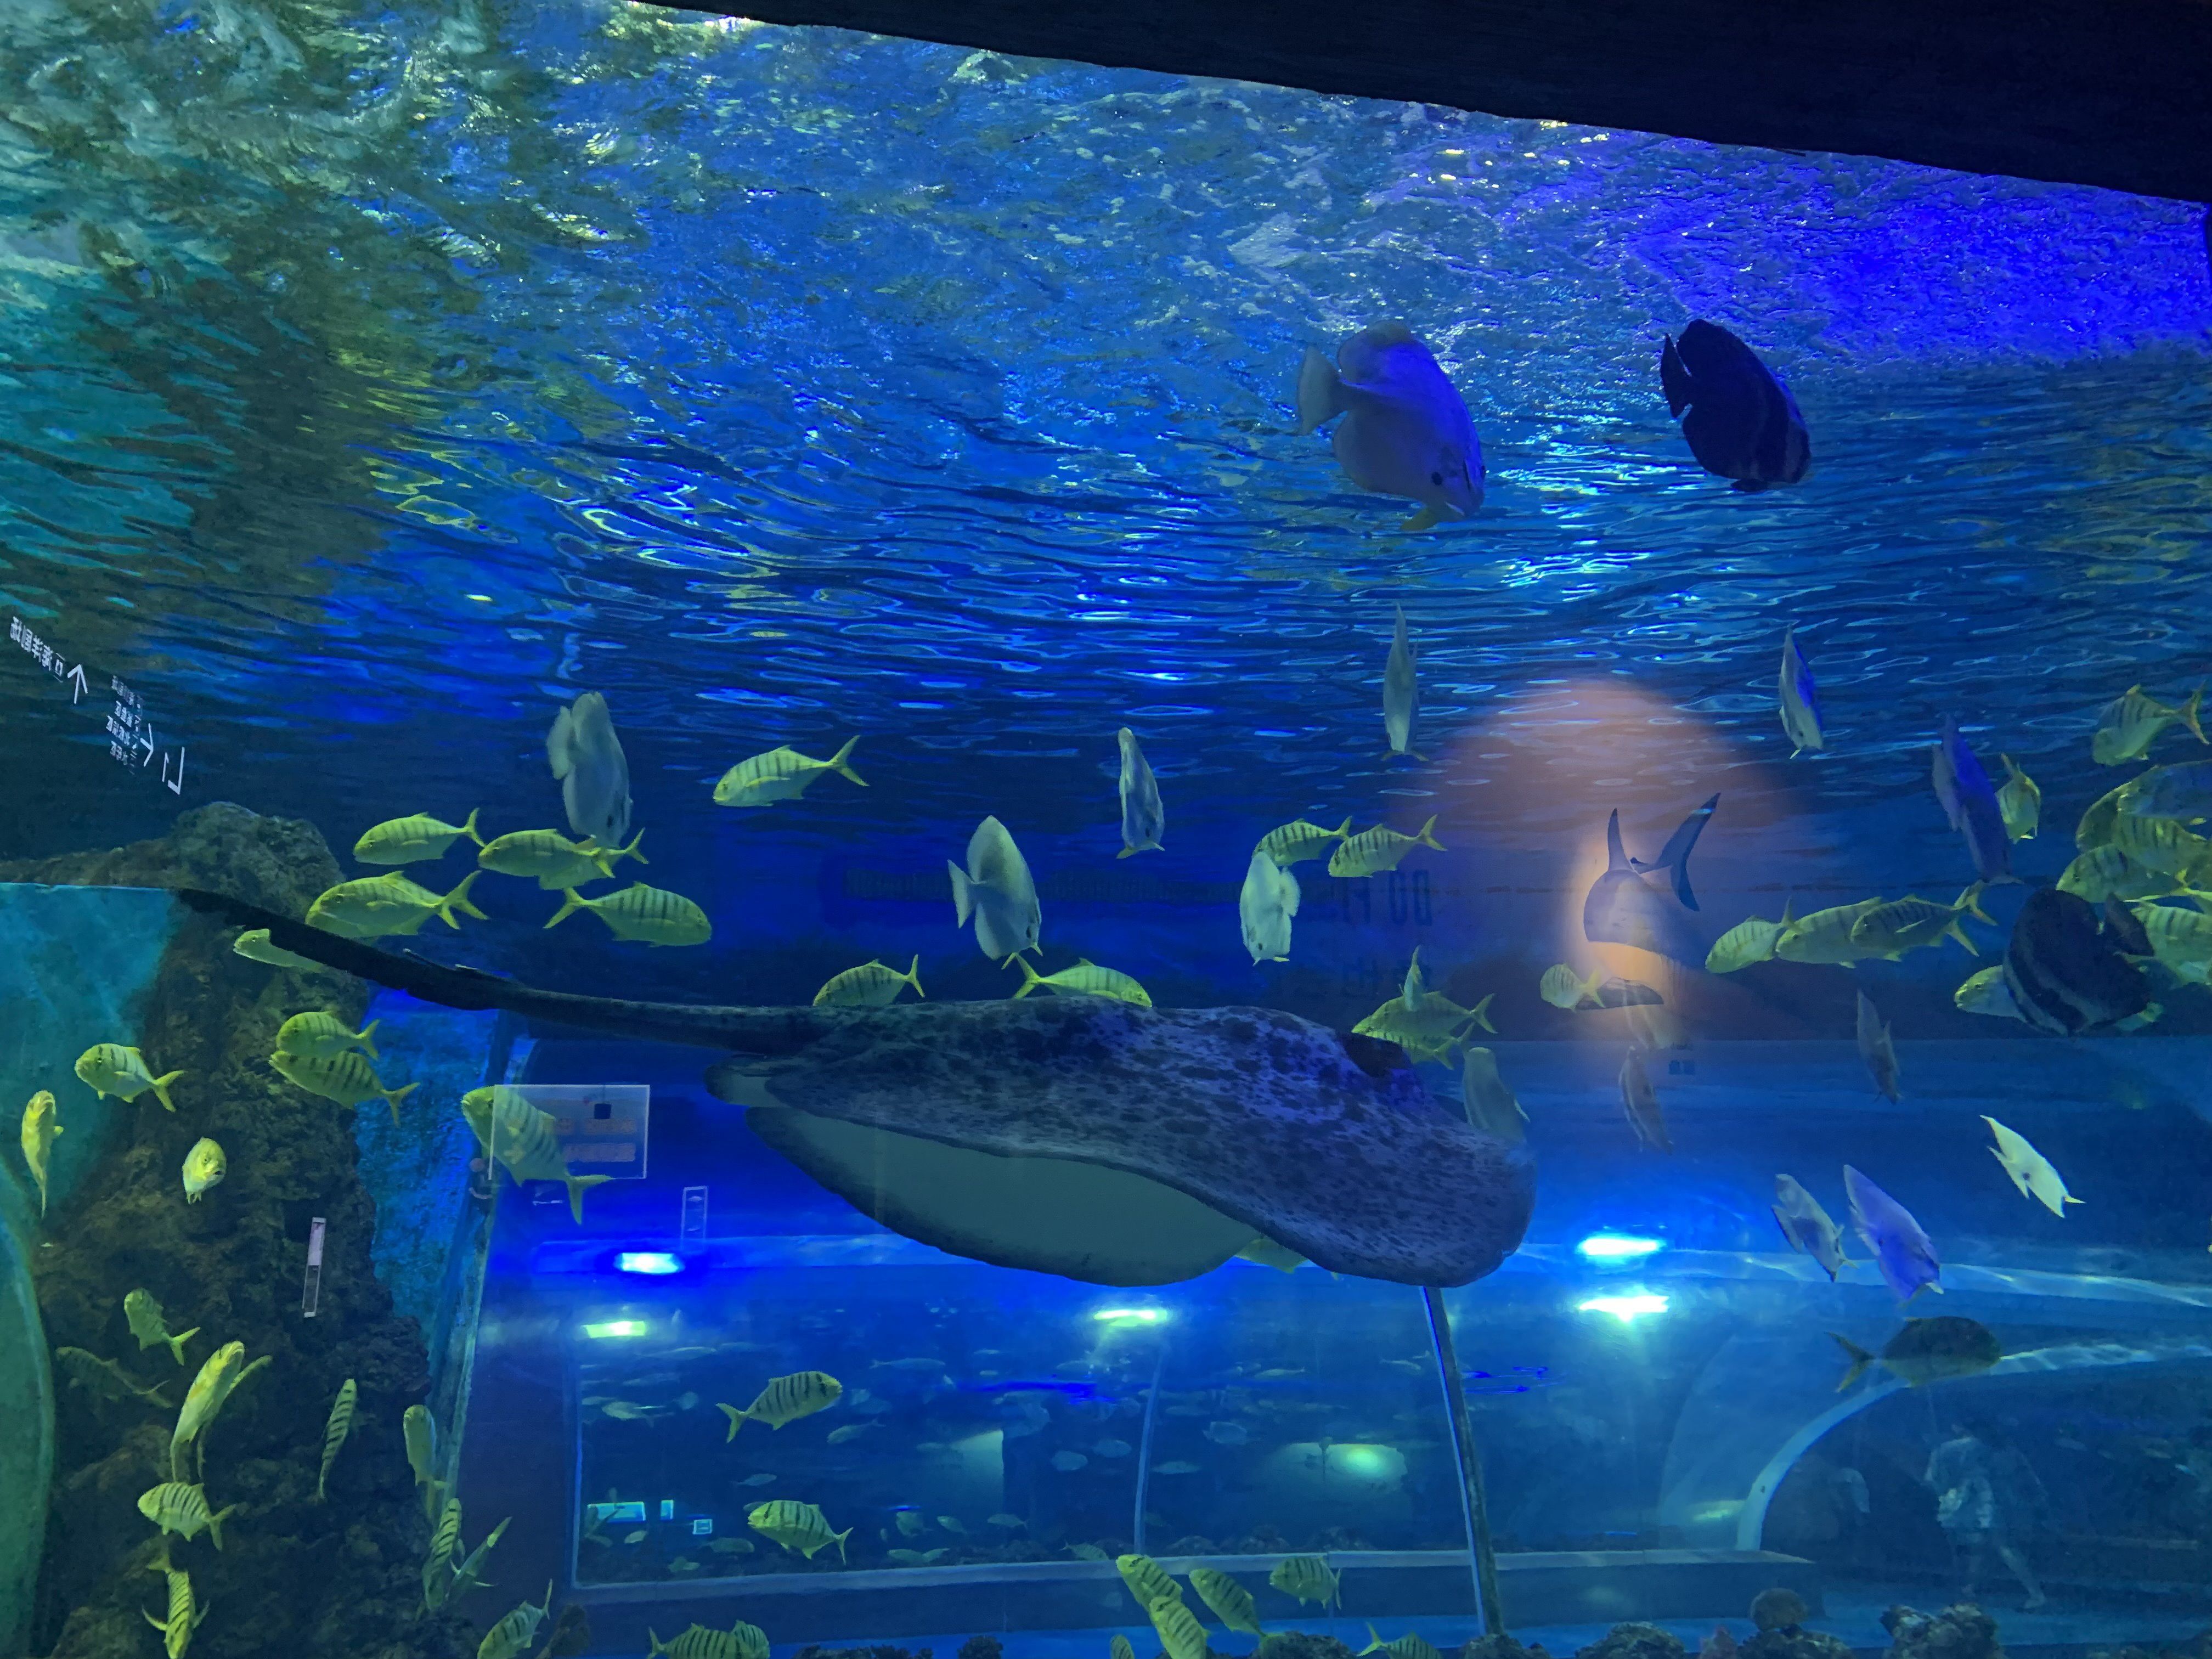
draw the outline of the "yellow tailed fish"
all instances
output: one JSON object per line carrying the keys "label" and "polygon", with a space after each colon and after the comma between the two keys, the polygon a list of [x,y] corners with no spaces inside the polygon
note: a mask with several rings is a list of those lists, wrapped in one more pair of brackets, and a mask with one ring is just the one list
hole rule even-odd
{"label": "yellow tailed fish", "polygon": [[1327,1607],[1340,1599],[1340,1574],[1329,1567],[1324,1556],[1309,1554],[1285,1557],[1270,1574],[1269,1584],[1303,1602],[1313,1601]]}
{"label": "yellow tailed fish", "polygon": [[374,1034],[380,1022],[372,1021],[359,1032],[349,1030],[344,1023],[328,1012],[311,1011],[291,1016],[280,1026],[275,1047],[286,1053],[309,1057],[329,1057],[358,1047],[372,1061],[380,1058],[374,1042]]}
{"label": "yellow tailed fish", "polygon": [[221,1347],[205,1361],[190,1387],[173,1431],[170,1452],[172,1480],[183,1480],[182,1455],[186,1445],[194,1449],[198,1466],[204,1467],[204,1433],[236,1387],[271,1359],[266,1355],[246,1364],[243,1342],[234,1341]]}
{"label": "yellow tailed fish", "polygon": [[525,1601],[507,1613],[488,1632],[478,1646],[477,1659],[516,1659],[534,1644],[538,1628],[549,1612],[553,1585],[550,1579],[543,1603],[535,1605]]}
{"label": "yellow tailed fish", "polygon": [[589,836],[574,842],[550,829],[509,832],[485,846],[477,859],[481,868],[521,878],[534,878],[544,890],[561,890],[612,877],[615,865],[626,858],[648,864],[639,849],[642,830],[625,848],[605,848]]}
{"label": "yellow tailed fish", "polygon": [[355,1379],[348,1377],[342,1382],[327,1417],[324,1435],[316,1494],[317,1502],[325,1501],[327,1477],[351,1431],[357,1402],[357,1391]]}
{"label": "yellow tailed fish", "polygon": [[46,1212],[52,1151],[55,1138],[64,1131],[58,1120],[57,1103],[52,1092],[42,1090],[33,1094],[25,1107],[21,1125],[21,1143],[26,1164],[38,1189],[41,1218]]}
{"label": "yellow tailed fish", "polygon": [[1962,920],[1969,915],[1987,923],[1990,919],[1978,905],[1983,885],[1978,882],[1963,891],[1954,903],[1948,906],[1913,896],[1880,904],[1859,916],[1850,927],[1849,945],[1863,956],[1896,960],[1913,948],[1940,945],[1946,937],[1955,939],[1972,956],[1979,953],[1963,929]]}
{"label": "yellow tailed fish", "polygon": [[415,934],[434,916],[457,929],[456,912],[481,920],[487,918],[468,898],[469,890],[483,872],[472,870],[448,895],[438,896],[403,876],[386,875],[345,882],[328,889],[313,902],[305,918],[307,924],[351,939],[368,940],[386,936]]}
{"label": "yellow tailed fish", "polygon": [[576,1176],[570,1173],[559,1142],[556,1120],[532,1104],[521,1091],[506,1085],[469,1091],[462,1099],[464,1115],[480,1142],[517,1185],[537,1180],[559,1182],[567,1188],[573,1218],[580,1224],[583,1195],[587,1190],[612,1178],[603,1175]]}
{"label": "yellow tailed fish", "polygon": [[2202,743],[2206,740],[2199,720],[2204,687],[2199,685],[2179,708],[2166,706],[2143,694],[2137,684],[2102,708],[2092,746],[2093,759],[2100,765],[2118,764],[2142,757],[2167,726],[2181,723]]}
{"label": "yellow tailed fish", "polygon": [[1262,1638],[1266,1634],[1257,1618],[1255,1602],[1251,1594],[1230,1575],[1206,1566],[1194,1567],[1189,1575],[1192,1585],[1205,1603],[1229,1630]]}
{"label": "yellow tailed fish", "polygon": [[485,1562],[511,1522],[512,1516],[502,1519],[454,1569],[453,1593],[462,1594],[477,1588],[491,1588],[489,1583],[483,1577],[482,1571]]}
{"label": "yellow tailed fish", "polygon": [[163,1574],[167,1582],[167,1597],[166,1618],[158,1620],[149,1613],[144,1614],[147,1622],[164,1636],[164,1651],[167,1659],[182,1659],[194,1632],[205,1617],[205,1610],[196,1610],[189,1574],[173,1566],[165,1551],[160,1560],[149,1565],[149,1570]]}
{"label": "yellow tailed fish", "polygon": [[1326,871],[1330,876],[1346,878],[1362,878],[1395,869],[1406,854],[1417,846],[1445,851],[1432,837],[1437,815],[1431,815],[1419,831],[1411,836],[1402,835],[1381,823],[1344,840],[1331,856]]}
{"label": "yellow tailed fish", "polygon": [[1087,994],[1106,997],[1147,1008],[1152,1006],[1150,996],[1138,981],[1124,973],[1099,966],[1085,958],[1073,966],[1048,975],[1039,975],[1025,958],[1017,957],[1024,981],[1013,994],[1018,1000],[1041,988],[1057,994]]}
{"label": "yellow tailed fish", "polygon": [[2212,841],[2192,832],[2175,818],[2143,816],[2123,811],[2115,823],[2110,844],[2137,867],[2196,883],[2212,882]]}
{"label": "yellow tailed fish", "polygon": [[189,1542],[203,1530],[208,1531],[216,1549],[222,1549],[222,1524],[235,1510],[236,1505],[228,1506],[219,1511],[210,1511],[203,1488],[198,1485],[173,1480],[149,1489],[137,1498],[137,1510],[164,1533],[174,1532]]}
{"label": "yellow tailed fish", "polygon": [[1990,1127],[1995,1143],[1991,1152],[2022,1195],[2034,1198],[2054,1215],[2063,1218],[2066,1205],[2083,1202],[2069,1193],[2064,1182],[2046,1158],[2022,1136],[1995,1119],[1984,1115],[1983,1121]]}
{"label": "yellow tailed fish", "polygon": [[1133,1648],[1126,1637],[1117,1632],[1112,1638],[1109,1644],[1109,1659],[1136,1659]]}
{"label": "yellow tailed fish", "polygon": [[393,866],[441,858],[454,841],[464,836],[481,848],[483,843],[477,830],[478,812],[472,809],[461,825],[450,824],[422,813],[382,822],[363,833],[354,848],[354,857],[362,863]]}
{"label": "yellow tailed fish", "polygon": [[270,965],[298,969],[314,970],[321,969],[322,964],[274,945],[267,927],[243,931],[233,943],[234,954]]}
{"label": "yellow tailed fish", "polygon": [[420,1085],[410,1083],[395,1090],[386,1088],[364,1057],[349,1050],[323,1057],[293,1054],[279,1050],[270,1056],[270,1067],[303,1091],[343,1105],[357,1106],[371,1099],[382,1098],[387,1103],[395,1127],[399,1121],[398,1109],[400,1099]]}
{"label": "yellow tailed fish", "polygon": [[128,1328],[143,1350],[160,1346],[167,1346],[179,1366],[185,1364],[184,1345],[198,1333],[200,1328],[193,1328],[173,1336],[167,1329],[165,1314],[161,1304],[143,1288],[127,1292],[123,1305]]}
{"label": "yellow tailed fish", "polygon": [[1147,1607],[1147,1613],[1161,1641],[1168,1659],[1207,1659],[1208,1647],[1203,1628],[1179,1595],[1160,1598]]}
{"label": "yellow tailed fish", "polygon": [[1442,1659],[1437,1650],[1416,1632],[1409,1632],[1388,1643],[1382,1642],[1371,1622],[1368,1626],[1370,1640],[1369,1646],[1358,1651],[1360,1656],[1378,1653],[1389,1654],[1394,1659]]}
{"label": "yellow tailed fish", "polygon": [[704,912],[693,902],[676,893],[635,883],[617,893],[597,898],[583,898],[574,889],[565,890],[563,903],[544,927],[550,928],[580,908],[597,915],[617,939],[658,946],[704,944],[712,935],[711,923]]}
{"label": "yellow tailed fish", "polygon": [[854,1528],[848,1528],[841,1532],[831,1530],[817,1505],[783,1498],[759,1504],[748,1514],[747,1525],[789,1550],[800,1553],[811,1560],[815,1553],[834,1541],[839,1548],[841,1563],[847,1559],[845,1545]]}
{"label": "yellow tailed fish", "polygon": [[423,1497],[426,1518],[434,1519],[438,1510],[441,1483],[436,1476],[436,1435],[434,1420],[426,1406],[419,1403],[409,1406],[403,1413],[403,1438],[406,1456],[417,1486]]}
{"label": "yellow tailed fish", "polygon": [[1279,867],[1286,869],[1297,862],[1320,858],[1331,852],[1334,844],[1350,839],[1352,818],[1348,817],[1334,831],[1300,819],[1278,828],[1262,838],[1255,850],[1266,852]]}
{"label": "yellow tailed fish", "polygon": [[448,1498],[434,1529],[429,1553],[421,1572],[425,1607],[433,1612],[441,1608],[454,1582],[453,1557],[459,1547],[462,1514],[460,1499]]}
{"label": "yellow tailed fish", "polygon": [[2014,842],[2035,837],[2039,825],[2041,793],[2035,782],[2017,767],[2008,754],[1999,756],[2007,773],[2007,781],[1997,790],[1997,805],[2008,837]]}
{"label": "yellow tailed fish", "polygon": [[103,1399],[119,1402],[132,1398],[166,1410],[169,1403],[158,1387],[142,1387],[114,1361],[64,1344],[53,1349],[54,1364],[71,1386],[82,1388]]}
{"label": "yellow tailed fish", "polygon": [[2023,1018],[2005,981],[2002,963],[1977,972],[1960,984],[1954,996],[1954,1006],[1963,1012],[1988,1016],[2016,1018]]}
{"label": "yellow tailed fish", "polygon": [[1880,907],[1886,902],[1876,896],[1856,903],[1815,911],[1796,920],[1776,939],[1773,954],[1778,959],[1808,963],[1845,964],[1878,954],[1853,945],[1850,932],[1860,918]]}
{"label": "yellow tailed fish", "polygon": [[210,1138],[202,1137],[188,1152],[181,1169],[181,1179],[187,1203],[199,1202],[206,1192],[222,1182],[227,1173],[227,1157],[220,1145]]}
{"label": "yellow tailed fish", "polygon": [[758,807],[800,796],[821,775],[834,771],[861,787],[868,787],[848,763],[858,738],[848,739],[829,761],[815,760],[786,746],[751,757],[731,767],[714,786],[712,797],[716,805],[734,807]]}
{"label": "yellow tailed fish", "polygon": [[150,1090],[167,1110],[175,1109],[168,1091],[169,1086],[186,1073],[180,1070],[154,1077],[138,1048],[113,1043],[100,1043],[87,1049],[74,1064],[75,1074],[103,1098],[112,1096],[130,1103]]}
{"label": "yellow tailed fish", "polygon": [[918,954],[903,975],[876,960],[836,974],[821,988],[813,999],[814,1006],[881,1007],[895,1002],[903,988],[910,985],[919,997],[927,998],[918,980]]}
{"label": "yellow tailed fish", "polygon": [[843,1395],[843,1386],[836,1377],[818,1370],[806,1370],[772,1378],[749,1406],[742,1409],[726,1404],[718,1407],[730,1419],[726,1441],[732,1440],[744,1420],[762,1421],[777,1431],[790,1422],[833,1407]]}
{"label": "yellow tailed fish", "polygon": [[2212,916],[2200,909],[2146,902],[2130,907],[2143,927],[2157,960],[2181,980],[2204,984],[2212,970]]}
{"label": "yellow tailed fish", "polygon": [[1722,974],[1737,971],[1753,963],[1773,960],[1780,938],[1796,925],[1791,903],[1787,903],[1779,922],[1751,916],[1723,933],[1710,949],[1705,965],[1709,973]]}
{"label": "yellow tailed fish", "polygon": [[2081,854],[2067,866],[2056,882],[2058,890],[2083,898],[2092,904],[2101,904],[2107,896],[2130,901],[2165,896],[2178,891],[2181,884],[2174,878],[2137,864],[2117,845],[2108,842]]}
{"label": "yellow tailed fish", "polygon": [[1148,1607],[1163,1599],[1180,1599],[1180,1589],[1154,1559],[1140,1553],[1129,1553],[1115,1558],[1116,1570],[1139,1604]]}

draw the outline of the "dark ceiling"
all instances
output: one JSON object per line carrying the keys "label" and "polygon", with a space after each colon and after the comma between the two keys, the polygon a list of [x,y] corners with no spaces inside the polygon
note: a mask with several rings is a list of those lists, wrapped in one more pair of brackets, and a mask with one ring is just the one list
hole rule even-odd
{"label": "dark ceiling", "polygon": [[786,24],[827,25],[1020,54],[1236,79],[1755,146],[1871,155],[1956,169],[2099,185],[2146,194],[2212,202],[2212,0],[2069,0],[2069,3],[1996,3],[1992,0],[1121,0],[1115,5],[1037,3],[1037,0],[721,0],[690,8]]}

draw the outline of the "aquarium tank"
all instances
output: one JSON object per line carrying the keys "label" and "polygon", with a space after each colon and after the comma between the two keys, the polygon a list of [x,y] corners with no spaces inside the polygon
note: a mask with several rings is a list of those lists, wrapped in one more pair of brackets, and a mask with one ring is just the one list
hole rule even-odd
{"label": "aquarium tank", "polygon": [[2212,280],[2196,204],[1845,155],[1767,150],[591,0],[26,0],[0,31],[0,1656],[44,1659],[1837,1659],[2205,1655],[2212,1577]]}

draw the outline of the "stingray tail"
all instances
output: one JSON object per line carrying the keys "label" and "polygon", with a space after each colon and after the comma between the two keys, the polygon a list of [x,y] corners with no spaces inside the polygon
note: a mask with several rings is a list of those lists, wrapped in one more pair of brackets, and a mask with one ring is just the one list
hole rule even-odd
{"label": "stingray tail", "polygon": [[1624,848],[1620,830],[1618,810],[1614,809],[1609,818],[1607,833],[1607,873],[1613,873],[1628,869],[1630,865]]}
{"label": "stingray tail", "polygon": [[1717,807],[1717,793],[1683,820],[1654,861],[1636,864],[1637,869],[1671,869],[1674,894],[1686,908],[1695,911],[1699,908],[1692,890],[1686,862],[1705,826]]}

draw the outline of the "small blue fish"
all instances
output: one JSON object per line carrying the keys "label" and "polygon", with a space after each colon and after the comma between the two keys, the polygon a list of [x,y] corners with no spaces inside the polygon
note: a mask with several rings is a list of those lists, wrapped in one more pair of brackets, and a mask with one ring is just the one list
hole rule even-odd
{"label": "small blue fish", "polygon": [[1794,629],[1786,631],[1779,674],[1778,694],[1779,712],[1785,732],[1794,744],[1792,758],[1807,750],[1820,750],[1825,747],[1825,736],[1816,686],[1808,665],[1794,642]]}
{"label": "small blue fish", "polygon": [[2014,881],[2009,865],[2010,842],[1995,786],[1958,729],[1955,720],[1947,714],[1933,755],[1932,783],[1953,828],[1963,833],[1978,879],[1985,884]]}
{"label": "small blue fish", "polygon": [[1680,419],[1693,456],[1709,472],[1731,479],[1735,489],[1747,492],[1802,480],[1810,467],[1809,436],[1802,416],[1787,387],[1743,341],[1721,326],[1698,319],[1687,325],[1678,341],[1669,336],[1662,349],[1660,377],[1670,414]]}
{"label": "small blue fish", "polygon": [[1417,501],[1424,509],[1400,528],[1423,531],[1444,520],[1470,517],[1484,499],[1485,472],[1480,444],[1463,400],[1425,346],[1401,321],[1381,321],[1346,338],[1333,365],[1318,349],[1307,349],[1297,384],[1298,433],[1301,436],[1341,416],[1332,439],[1334,454],[1353,483],[1361,489]]}
{"label": "small blue fish", "polygon": [[1901,1303],[1909,1302],[1923,1287],[1933,1287],[1939,1291],[1940,1264],[1930,1240],[1910,1212],[1852,1167],[1844,1166],[1844,1176],[1854,1228],[1874,1257],[1881,1275]]}

